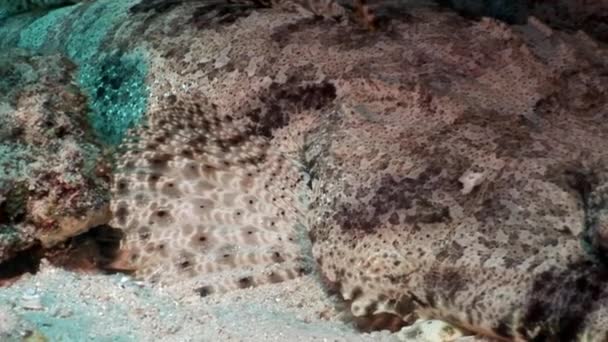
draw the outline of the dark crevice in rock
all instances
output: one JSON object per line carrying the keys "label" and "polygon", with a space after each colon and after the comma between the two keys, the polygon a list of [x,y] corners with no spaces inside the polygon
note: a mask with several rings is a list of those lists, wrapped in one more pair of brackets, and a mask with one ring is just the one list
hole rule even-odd
{"label": "dark crevice in rock", "polygon": [[153,12],[156,14],[161,14],[171,10],[172,9],[185,2],[184,0],[143,0],[130,8],[129,11],[132,14]]}
{"label": "dark crevice in rock", "polygon": [[369,333],[373,331],[378,331],[387,330],[393,333],[395,333],[399,331],[409,323],[405,321],[399,316],[394,314],[388,313],[379,313],[377,314],[369,314],[364,316],[358,317],[353,317],[353,322],[358,331],[365,333]]}
{"label": "dark crevice in rock", "polygon": [[516,25],[526,24],[529,16],[533,16],[548,24],[552,29],[573,32],[580,30],[599,41],[608,42],[608,5],[593,1],[585,3],[581,0],[433,0],[440,6],[450,11],[454,11],[466,18],[472,20],[478,20],[483,17],[491,17],[509,24]]}
{"label": "dark crevice in rock", "polygon": [[91,229],[85,233],[74,237],[69,240],[61,247],[51,250],[46,253],[46,257],[54,264],[72,270],[100,270],[106,272],[114,273],[114,271],[107,268],[114,260],[118,255],[120,243],[125,234],[120,230],[106,225],[102,225]]}
{"label": "dark crevice in rock", "polygon": [[5,226],[12,226],[24,221],[26,214],[25,208],[28,194],[27,184],[23,182],[2,182],[0,185],[0,198],[5,198],[0,201],[0,227]]}
{"label": "dark crevice in rock", "polygon": [[35,245],[25,250],[15,253],[13,257],[1,263],[0,264],[0,286],[7,284],[9,284],[21,276],[28,273],[34,274],[38,272],[41,260],[44,253],[40,244],[35,244]]}
{"label": "dark crevice in rock", "polygon": [[117,273],[108,266],[115,260],[119,252],[120,242],[124,236],[123,231],[104,225],[95,227],[84,233],[72,238],[58,246],[46,249],[38,242],[29,248],[16,253],[10,259],[0,263],[0,286],[10,284],[21,276],[28,273],[35,274],[39,271],[42,259],[46,258],[52,265],[72,271],[97,271],[105,273]]}
{"label": "dark crevice in rock", "polygon": [[574,32],[581,30],[598,41],[608,42],[608,6],[605,2],[599,1],[591,1],[586,3],[581,0],[529,0],[529,14],[538,18],[554,29],[570,32]]}
{"label": "dark crevice in rock", "polygon": [[478,19],[481,17],[491,17],[500,20],[509,24],[526,24],[528,13],[528,0],[480,0],[476,1],[464,0],[435,0],[439,5],[455,11],[462,16],[469,19]]}

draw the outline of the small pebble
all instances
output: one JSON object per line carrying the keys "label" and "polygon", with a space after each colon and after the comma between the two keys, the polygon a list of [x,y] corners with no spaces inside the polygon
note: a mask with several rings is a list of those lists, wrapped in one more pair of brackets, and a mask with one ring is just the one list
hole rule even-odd
{"label": "small pebble", "polygon": [[43,310],[44,308],[41,302],[40,296],[37,294],[32,290],[26,290],[21,299],[19,303],[19,304],[23,309],[30,310]]}
{"label": "small pebble", "polygon": [[73,312],[68,308],[64,308],[58,307],[60,308],[56,308],[53,312],[52,315],[59,318],[67,318],[71,316],[72,316]]}
{"label": "small pebble", "polygon": [[452,326],[445,322],[437,320],[419,320],[412,325],[405,327],[397,333],[397,338],[403,342],[448,342],[455,341],[464,336],[463,332],[457,328]]}

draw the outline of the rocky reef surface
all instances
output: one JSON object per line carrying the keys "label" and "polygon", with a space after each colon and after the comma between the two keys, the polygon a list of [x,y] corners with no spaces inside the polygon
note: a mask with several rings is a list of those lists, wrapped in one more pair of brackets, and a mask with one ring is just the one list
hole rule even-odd
{"label": "rocky reef surface", "polygon": [[[509,340],[606,338],[608,317],[606,203],[606,140],[608,136],[608,54],[599,25],[582,30],[556,30],[568,21],[530,17],[526,24],[512,26],[491,18],[474,20],[437,7],[389,11],[392,20],[373,33],[351,22],[324,19],[290,8],[262,8],[254,3],[96,0],[56,9],[44,15],[29,13],[5,19],[0,26],[0,46],[7,62],[1,63],[0,132],[0,255],[6,259],[37,243],[47,248],[103,224],[126,235],[112,268],[130,272],[157,296],[165,293],[179,303],[194,303],[180,319],[199,315],[193,307],[216,301],[222,306],[209,317],[220,317],[228,310],[241,311],[234,298],[256,292],[262,300],[278,298],[272,290],[299,287],[313,291],[300,299],[299,312],[335,322],[340,316],[365,331],[406,328],[399,336],[382,333],[381,338],[423,340],[420,318],[442,320],[454,326],[431,324],[445,341],[466,333]],[[93,278],[48,270],[0,292],[4,304],[18,308],[6,321],[18,322],[16,315],[37,324],[13,323],[22,330],[55,336],[57,332],[26,314],[31,310],[52,314],[36,301],[38,290],[51,295],[55,277],[70,278],[77,290],[88,291]],[[195,331],[212,340],[220,330],[237,329],[226,321],[185,331],[136,320],[141,326],[166,340],[180,340]],[[315,341],[330,336],[351,341],[354,331],[308,336]],[[109,297],[120,295],[120,287],[103,288],[94,288]],[[28,292],[21,310],[11,291]],[[576,17],[602,21],[602,10]],[[147,338],[119,330],[126,341]],[[256,319],[257,312],[249,311],[236,320]],[[110,283],[118,278],[98,276]],[[27,286],[38,289],[30,297]],[[115,317],[133,317],[123,311]],[[327,309],[312,309],[319,302]]]}
{"label": "rocky reef surface", "polygon": [[103,153],[103,147],[93,136],[87,117],[88,110],[87,99],[74,80],[75,64],[60,54],[41,55],[18,49],[5,49],[0,56],[0,261],[5,261],[19,252],[38,244],[46,248],[52,247],[95,226],[107,223],[110,217],[109,198],[110,171]]}

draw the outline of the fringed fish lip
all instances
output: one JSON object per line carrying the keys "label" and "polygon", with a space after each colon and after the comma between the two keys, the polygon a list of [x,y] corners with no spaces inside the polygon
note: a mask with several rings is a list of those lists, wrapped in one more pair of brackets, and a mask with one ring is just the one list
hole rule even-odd
{"label": "fringed fish lip", "polygon": [[138,269],[132,264],[131,260],[132,252],[127,249],[120,249],[116,254],[112,261],[108,263],[101,266],[102,269],[108,272],[113,272],[130,274],[134,274]]}

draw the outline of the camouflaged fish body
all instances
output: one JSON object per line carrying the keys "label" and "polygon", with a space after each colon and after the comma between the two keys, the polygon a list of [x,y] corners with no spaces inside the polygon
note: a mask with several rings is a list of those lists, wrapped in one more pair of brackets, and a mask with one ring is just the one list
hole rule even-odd
{"label": "camouflaged fish body", "polygon": [[[608,126],[602,114],[607,108],[605,53],[583,37],[555,34],[546,26],[520,28],[521,32],[495,21],[466,22],[457,16],[425,12],[397,23],[393,35],[375,34],[301,17],[273,16],[272,11],[260,11],[256,15],[237,13],[230,20],[210,22],[203,14],[177,28],[187,30],[197,18],[199,23],[188,38],[171,24],[153,21],[145,36],[156,50],[156,97],[169,93],[179,100],[150,112],[147,125],[134,132],[118,162],[114,189],[112,225],[128,233],[124,246],[139,278],[168,285],[181,282],[202,295],[292,279],[317,269],[327,285],[349,303],[353,315],[381,327],[381,321],[411,323],[420,317],[440,319],[478,334],[510,341],[606,341],[608,329],[608,279],[601,257],[605,252],[606,203]],[[181,77],[195,84],[195,95],[183,90]],[[197,12],[189,9],[170,16],[177,22],[181,14]],[[184,41],[165,35],[177,31]],[[312,254],[305,235],[310,234]]]}
{"label": "camouflaged fish body", "polygon": [[212,105],[183,102],[149,115],[147,126],[133,132],[130,141],[124,144],[127,151],[119,161],[113,199],[114,225],[125,229],[128,235],[123,248],[129,252],[127,262],[136,266],[136,276],[154,283],[170,284],[176,279],[189,284],[203,295],[287,280],[311,272],[311,264],[301,240],[305,230],[299,219],[302,209],[295,206],[303,178],[293,163],[269,149],[268,142],[225,118],[218,117]]}

